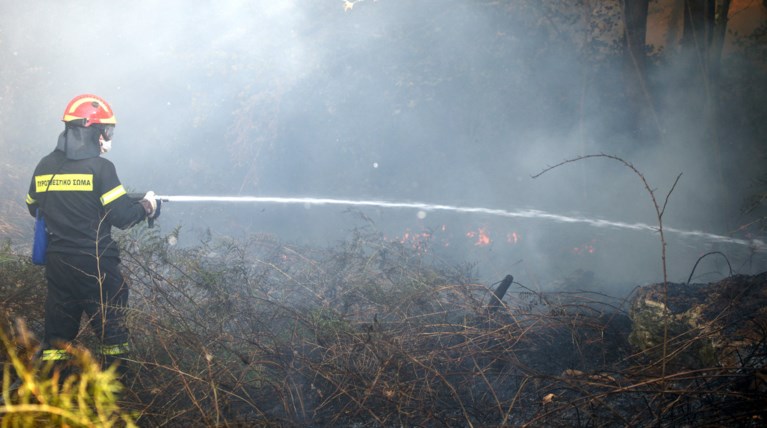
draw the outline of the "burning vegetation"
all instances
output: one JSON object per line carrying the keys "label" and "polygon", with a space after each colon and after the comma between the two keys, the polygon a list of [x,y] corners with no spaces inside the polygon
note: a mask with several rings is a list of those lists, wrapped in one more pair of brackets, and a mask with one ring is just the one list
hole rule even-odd
{"label": "burning vegetation", "polygon": [[[298,248],[261,235],[242,241],[209,240],[189,249],[171,245],[178,232],[163,237],[154,229],[138,229],[122,237],[124,272],[132,285],[130,321],[134,352],[119,405],[143,426],[691,426],[710,425],[759,426],[767,416],[767,319],[763,308],[767,290],[767,273],[752,277],[734,276],[713,284],[668,284],[668,303],[663,303],[664,284],[641,287],[627,301],[589,290],[590,275],[582,273],[578,284],[542,293],[508,276],[496,287],[476,283],[471,266],[452,267],[429,252],[364,229],[331,249]],[[33,354],[33,345],[12,327],[22,319],[39,338],[45,287],[41,269],[6,248],[2,257],[3,330],[13,339],[3,360],[11,353]],[[92,340],[90,330],[84,330],[78,343],[87,349]]]}

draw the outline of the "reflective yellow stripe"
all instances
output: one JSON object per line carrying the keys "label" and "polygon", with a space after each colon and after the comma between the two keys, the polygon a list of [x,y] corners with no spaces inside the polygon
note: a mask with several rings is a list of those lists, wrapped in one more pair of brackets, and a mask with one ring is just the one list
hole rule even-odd
{"label": "reflective yellow stripe", "polygon": [[105,206],[117,199],[121,196],[127,193],[122,184],[107,192],[101,196],[101,203]]}
{"label": "reflective yellow stripe", "polygon": [[92,103],[94,102],[101,106],[105,111],[109,112],[109,109],[107,105],[97,98],[88,96],[84,96],[76,100],[72,104],[66,114],[71,114],[75,112],[79,107],[81,105],[85,103]]}
{"label": "reflective yellow stripe", "polygon": [[93,191],[93,174],[55,174],[43,175],[35,176],[35,186],[38,193],[49,191]]}
{"label": "reflective yellow stripe", "polygon": [[[106,118],[100,118],[97,123],[106,124],[116,124],[116,119],[113,115],[112,117]],[[74,120],[83,119],[82,117],[77,117],[79,116],[73,115],[68,114],[64,116],[63,121],[66,122]],[[102,104],[102,106],[104,106],[105,107],[106,106]]]}
{"label": "reflective yellow stripe", "polygon": [[55,361],[66,360],[70,359],[70,355],[64,350],[54,349],[48,349],[43,351],[42,358],[43,361]]}
{"label": "reflective yellow stripe", "polygon": [[102,345],[101,348],[100,353],[103,355],[113,356],[127,353],[130,351],[130,347],[129,343],[121,343],[123,344],[109,345]]}
{"label": "reflective yellow stripe", "polygon": [[26,196],[26,202],[28,205],[32,205],[32,204],[36,203],[36,200],[32,198],[28,193]]}

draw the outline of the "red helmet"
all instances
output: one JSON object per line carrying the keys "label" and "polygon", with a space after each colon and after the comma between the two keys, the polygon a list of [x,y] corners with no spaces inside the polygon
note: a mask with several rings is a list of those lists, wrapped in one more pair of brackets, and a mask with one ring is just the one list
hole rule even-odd
{"label": "red helmet", "polygon": [[76,97],[71,100],[67,106],[62,121],[67,122],[78,120],[83,120],[83,126],[87,127],[93,124],[99,124],[116,125],[116,119],[111,108],[107,102],[98,96],[89,94],[84,94]]}

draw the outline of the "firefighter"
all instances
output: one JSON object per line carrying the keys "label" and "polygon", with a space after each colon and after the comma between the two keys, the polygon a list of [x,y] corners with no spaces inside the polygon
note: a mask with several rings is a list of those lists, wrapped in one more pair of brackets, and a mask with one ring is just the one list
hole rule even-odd
{"label": "firefighter", "polygon": [[105,366],[122,360],[130,350],[124,312],[128,302],[129,290],[119,269],[120,262],[118,248],[111,235],[111,226],[126,229],[145,219],[152,219],[159,215],[158,202],[151,191],[141,200],[130,198],[117,176],[113,163],[99,156],[111,149],[116,120],[110,105],[98,96],[87,94],[74,97],[66,107],[63,118],[64,130],[59,136],[55,150],[41,159],[35,169],[26,199],[29,211],[34,217],[39,208],[46,223],[48,243],[45,260],[45,273],[47,284],[42,360],[64,362],[70,358],[67,349],[78,333],[82,312],[86,313],[94,330],[100,339],[100,353]]}

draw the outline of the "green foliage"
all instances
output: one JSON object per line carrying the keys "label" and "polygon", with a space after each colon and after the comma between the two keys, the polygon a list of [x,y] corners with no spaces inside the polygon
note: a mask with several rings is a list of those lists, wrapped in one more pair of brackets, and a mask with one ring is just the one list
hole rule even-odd
{"label": "green foliage", "polygon": [[[0,329],[0,338],[10,359],[9,363],[3,364],[2,402],[0,409],[3,427],[63,426],[102,427],[136,427],[133,417],[119,408],[117,401],[122,385],[118,382],[114,366],[102,371],[99,364],[87,350],[76,348],[70,350],[75,358],[68,363],[78,372],[71,374],[67,374],[51,364],[42,364],[38,361],[18,355],[15,343]],[[28,332],[21,328],[16,339],[21,341],[27,346],[31,346],[32,340]],[[16,390],[11,388],[12,372],[21,382]]]}

